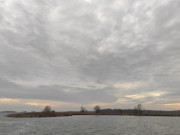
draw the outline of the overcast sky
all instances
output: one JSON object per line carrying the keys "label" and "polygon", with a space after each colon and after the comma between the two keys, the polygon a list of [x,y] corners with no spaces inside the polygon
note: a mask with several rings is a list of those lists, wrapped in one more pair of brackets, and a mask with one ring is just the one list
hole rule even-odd
{"label": "overcast sky", "polygon": [[88,110],[92,110],[94,105],[99,105],[103,108],[131,108],[140,103],[147,109],[180,110],[180,7],[180,0],[0,0],[0,111],[7,110],[14,110],[18,111],[27,110],[42,110],[43,106],[50,105],[56,110],[79,110],[81,105],[85,106]]}

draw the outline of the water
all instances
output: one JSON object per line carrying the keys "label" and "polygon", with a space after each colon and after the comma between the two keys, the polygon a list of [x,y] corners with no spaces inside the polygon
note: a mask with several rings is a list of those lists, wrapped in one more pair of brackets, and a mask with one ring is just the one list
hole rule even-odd
{"label": "water", "polygon": [[180,117],[148,117],[140,116],[142,117],[134,116],[80,116],[64,117],[42,118],[9,118],[5,117],[0,113],[0,135],[180,135]]}

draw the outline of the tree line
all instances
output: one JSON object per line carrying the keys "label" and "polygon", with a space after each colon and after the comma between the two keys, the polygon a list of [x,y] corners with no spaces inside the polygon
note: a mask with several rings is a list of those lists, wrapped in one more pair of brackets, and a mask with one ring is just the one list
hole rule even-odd
{"label": "tree line", "polygon": [[[138,104],[138,105],[133,108],[135,109],[126,110],[126,112],[124,112],[125,113],[133,113],[138,115],[142,115],[144,111],[144,108],[142,104]],[[95,113],[107,113],[108,112],[109,113],[113,113],[112,109],[100,109],[102,108],[98,105],[95,105],[97,106],[93,106],[95,107],[93,108]],[[54,112],[56,111],[52,110],[51,106],[47,105],[49,106],[45,106],[42,112],[47,113]],[[83,105],[82,107],[81,105],[80,110],[81,113],[88,112],[88,111]],[[124,111],[120,109],[118,109],[119,111],[114,112],[117,113],[122,113],[124,113],[122,112]]]}
{"label": "tree line", "polygon": [[[138,104],[138,105],[133,108],[135,109],[129,109],[129,113],[133,113],[139,115],[143,114],[144,110],[144,108],[142,104]],[[102,108],[98,105],[97,105],[95,106],[94,107],[94,112],[97,113],[104,113],[108,112],[108,111],[105,110],[108,110],[108,109],[100,109]],[[82,106],[81,105],[80,112],[88,112],[86,108]],[[120,110],[115,112],[117,113],[123,113],[123,110],[119,109]],[[109,111],[109,113],[113,112],[110,108]],[[126,110],[126,113],[128,113],[128,110]]]}

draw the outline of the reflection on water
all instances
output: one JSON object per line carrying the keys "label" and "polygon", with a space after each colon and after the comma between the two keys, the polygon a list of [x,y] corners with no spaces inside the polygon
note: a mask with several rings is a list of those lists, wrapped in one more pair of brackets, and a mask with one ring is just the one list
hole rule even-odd
{"label": "reflection on water", "polygon": [[5,115],[0,114],[0,135],[180,135],[180,117],[149,117],[139,116],[141,117],[135,116],[80,116],[64,117],[42,118],[8,118],[3,116]]}

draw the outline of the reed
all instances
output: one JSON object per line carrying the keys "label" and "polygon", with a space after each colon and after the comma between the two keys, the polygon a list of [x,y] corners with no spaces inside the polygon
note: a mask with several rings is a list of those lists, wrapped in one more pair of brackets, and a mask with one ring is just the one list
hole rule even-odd
{"label": "reed", "polygon": [[31,118],[46,117],[62,117],[66,116],[81,115],[125,115],[140,116],[176,116],[176,117],[178,116],[179,118],[180,114],[179,113],[175,114],[167,114],[161,113],[163,114],[159,113],[144,113],[140,115],[139,114],[131,113],[103,113],[87,112],[34,112],[30,113],[22,113],[10,114],[6,116],[8,117],[23,118]]}

